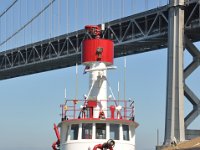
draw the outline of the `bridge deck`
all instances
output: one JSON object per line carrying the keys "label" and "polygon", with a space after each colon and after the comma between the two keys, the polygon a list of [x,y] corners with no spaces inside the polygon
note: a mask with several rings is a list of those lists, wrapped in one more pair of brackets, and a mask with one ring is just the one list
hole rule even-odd
{"label": "bridge deck", "polygon": [[[57,37],[20,47],[2,52],[0,52],[0,80],[36,73],[61,68],[73,66],[77,63],[80,64],[81,58],[81,42],[86,38],[90,38],[90,35],[83,30],[80,30],[75,32],[67,34],[62,35]],[[169,5],[157,8],[144,12],[119,19],[106,23],[106,29],[103,34],[103,37],[106,38],[113,39],[115,46],[115,58],[121,56],[141,53],[155,50],[167,47],[168,19],[168,13]],[[200,5],[198,0],[192,0],[185,4],[185,34],[194,42],[200,40]]]}

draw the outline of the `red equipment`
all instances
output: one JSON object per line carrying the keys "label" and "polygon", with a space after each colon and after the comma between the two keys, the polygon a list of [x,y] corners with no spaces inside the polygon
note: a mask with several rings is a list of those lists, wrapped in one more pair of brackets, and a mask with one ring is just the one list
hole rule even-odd
{"label": "red equipment", "polygon": [[113,64],[114,50],[114,45],[112,40],[104,39],[102,39],[100,38],[101,30],[99,26],[86,26],[85,28],[91,35],[95,37],[96,38],[91,39],[87,39],[83,41],[82,59],[82,63],[87,65],[88,64],[92,62],[96,62],[97,61],[106,63],[107,65],[111,65]]}
{"label": "red equipment", "polygon": [[113,150],[113,148],[115,144],[114,140],[110,139],[105,143],[101,144],[99,144],[95,145],[93,149],[93,150],[102,149],[100,150],[107,149]]}
{"label": "red equipment", "polygon": [[57,139],[57,141],[52,144],[52,146],[53,150],[58,150],[60,145],[60,134],[58,130],[58,126],[57,128],[56,124],[54,124],[54,129]]}

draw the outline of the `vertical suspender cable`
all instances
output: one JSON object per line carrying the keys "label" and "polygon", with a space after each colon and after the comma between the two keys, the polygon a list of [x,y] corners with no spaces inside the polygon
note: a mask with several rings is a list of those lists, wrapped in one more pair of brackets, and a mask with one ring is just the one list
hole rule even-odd
{"label": "vertical suspender cable", "polygon": [[[5,39],[7,35],[7,12],[5,15]],[[5,44],[5,50],[7,50],[7,41]]]}
{"label": "vertical suspender cable", "polygon": [[[26,8],[27,4],[27,0],[25,0],[25,10],[26,14],[25,19],[27,19],[27,6]],[[24,28],[24,33],[23,38],[24,36],[23,40],[24,46],[25,44],[25,32],[26,28]]]}
{"label": "vertical suspender cable", "polygon": [[86,15],[87,21],[86,19],[86,24],[89,24],[89,0],[86,0],[86,6],[87,12],[86,10]]}
{"label": "vertical suspender cable", "polygon": [[[51,16],[52,4],[50,4],[49,13],[49,40],[51,37],[51,22],[52,24],[51,20]],[[51,0],[48,1],[51,3]]]}
{"label": "vertical suspender cable", "polygon": [[136,2],[133,0],[132,1],[132,5],[131,3],[132,7],[132,9],[133,15],[135,12],[135,8],[138,8],[136,6]]}
{"label": "vertical suspender cable", "polygon": [[66,15],[67,19],[66,17],[67,25],[67,35],[69,32],[69,0],[66,1],[67,6],[67,10],[66,14],[67,16]]}
{"label": "vertical suspender cable", "polygon": [[[39,31],[40,27],[40,17],[38,17],[37,25],[38,24],[37,26],[36,24],[37,36],[36,41],[39,41],[40,36],[39,32],[40,33]],[[39,6],[35,5],[35,10],[38,6],[38,9],[40,5],[39,1],[38,3],[35,4],[39,4],[37,5]]]}
{"label": "vertical suspender cable", "polygon": [[[42,13],[39,20],[40,22],[40,29],[39,27],[40,31],[39,29],[40,35],[40,39],[39,39],[41,42],[42,38],[42,15],[43,15]],[[43,0],[41,0],[40,3],[40,9],[42,9],[42,4]]]}
{"label": "vertical suspender cable", "polygon": [[[18,23],[19,29],[21,24],[21,19],[20,15],[21,13],[20,8],[20,4],[21,0],[19,0],[19,6],[18,11],[19,15],[18,13],[18,17],[17,21],[18,19]],[[17,38],[17,35],[20,40],[20,33],[19,32],[16,36]],[[17,40],[18,42],[17,43],[18,45],[17,46],[21,45],[20,44],[19,40]]]}
{"label": "vertical suspender cable", "polygon": [[95,24],[98,24],[99,20],[99,0],[97,0],[97,7],[96,5],[97,11],[97,23]]}
{"label": "vertical suspender cable", "polygon": [[[32,23],[31,23],[31,43],[32,43]],[[32,10],[29,11],[34,12]],[[30,9],[33,7],[30,7]],[[34,3],[35,1],[33,1]],[[30,13],[30,14],[32,14]],[[30,16],[32,16],[30,15]]]}
{"label": "vertical suspender cable", "polygon": [[[14,10],[15,6],[13,9],[13,17],[12,15],[13,19],[12,17],[13,23],[13,27],[12,25],[13,31],[14,34],[14,28],[15,22],[14,24],[15,20],[15,8]],[[14,37],[13,40],[13,45],[17,44],[15,43],[16,41]],[[1,41],[1,43],[2,43],[2,42]]]}
{"label": "vertical suspender cable", "polygon": [[160,8],[161,4],[161,0],[158,0],[158,5]]}
{"label": "vertical suspender cable", "polygon": [[50,35],[51,33],[50,38],[54,37],[53,36],[53,4],[51,0],[51,16],[50,14],[51,18],[51,23],[50,21],[51,26],[51,30]]}
{"label": "vertical suspender cable", "polygon": [[149,9],[148,8],[148,0],[145,0],[145,10]]}
{"label": "vertical suspender cable", "polygon": [[75,31],[77,31],[77,18],[78,20],[77,16],[78,18],[77,14],[78,8],[77,0],[75,0]]}
{"label": "vertical suspender cable", "polygon": [[58,1],[58,34],[56,35],[60,35],[60,28],[61,22],[59,21],[61,21],[60,17],[61,19],[61,9],[60,5],[61,1],[59,0]]}
{"label": "vertical suspender cable", "polygon": [[1,41],[1,34],[2,36],[1,29],[1,17],[0,20],[0,43]]}
{"label": "vertical suspender cable", "polygon": [[111,15],[111,20],[115,19],[114,18],[114,1],[112,0],[111,3],[111,8],[112,6],[111,10],[112,14]]}
{"label": "vertical suspender cable", "polygon": [[[19,0],[19,10],[18,8],[19,12],[18,17],[18,24],[20,29],[21,23],[21,17],[20,14],[21,16],[21,12],[20,8],[21,10],[20,5],[21,0]],[[18,45],[17,46],[21,45],[20,44],[20,40],[17,40],[18,41]],[[18,33],[18,38],[20,39],[20,33]]]}
{"label": "vertical suspender cable", "polygon": [[101,0],[101,23],[104,23],[103,18],[103,0]]}
{"label": "vertical suspender cable", "polygon": [[123,18],[124,14],[124,0],[121,0],[121,18]]}

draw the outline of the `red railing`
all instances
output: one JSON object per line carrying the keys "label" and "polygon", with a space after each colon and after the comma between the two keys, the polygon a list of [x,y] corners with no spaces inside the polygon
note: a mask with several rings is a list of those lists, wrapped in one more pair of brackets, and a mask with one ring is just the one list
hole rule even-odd
{"label": "red railing", "polygon": [[[105,118],[122,119],[134,120],[135,116],[134,111],[134,101],[128,100],[98,100],[98,102],[103,102],[107,101],[107,109],[102,111],[105,113],[107,112],[107,117]],[[62,119],[63,120],[69,119],[88,118],[92,118],[93,115],[91,115],[93,108],[92,108],[87,105],[89,101],[91,102],[92,100],[67,100],[65,104],[60,105],[62,110],[62,115],[61,113]]]}

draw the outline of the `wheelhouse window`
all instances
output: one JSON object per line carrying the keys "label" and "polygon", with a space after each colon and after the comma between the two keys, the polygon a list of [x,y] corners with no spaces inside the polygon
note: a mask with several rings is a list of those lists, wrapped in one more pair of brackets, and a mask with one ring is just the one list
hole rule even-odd
{"label": "wheelhouse window", "polygon": [[70,139],[71,140],[77,140],[78,138],[78,133],[79,125],[77,124],[72,124],[71,126]]}
{"label": "wheelhouse window", "polygon": [[119,124],[110,124],[110,139],[117,140],[119,140]]}
{"label": "wheelhouse window", "polygon": [[106,124],[104,123],[96,123],[96,139],[106,139]]}
{"label": "wheelhouse window", "polygon": [[82,139],[92,139],[92,123],[83,123],[82,126]]}
{"label": "wheelhouse window", "polygon": [[129,140],[129,126],[127,125],[122,125],[123,133],[123,140]]}

